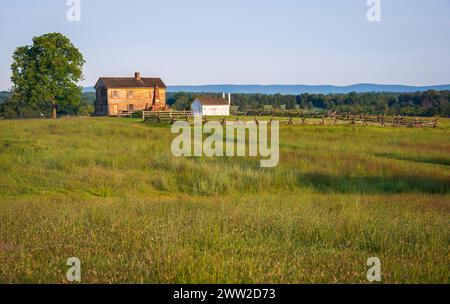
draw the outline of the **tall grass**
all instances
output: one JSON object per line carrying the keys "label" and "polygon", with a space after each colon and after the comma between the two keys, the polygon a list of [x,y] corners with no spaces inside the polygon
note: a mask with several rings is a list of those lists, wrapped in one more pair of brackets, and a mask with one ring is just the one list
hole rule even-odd
{"label": "tall grass", "polygon": [[257,158],[173,158],[170,149],[172,136],[169,128],[152,126],[135,120],[97,119],[62,119],[58,120],[0,121],[0,282],[65,282],[66,260],[74,255],[82,260],[82,282],[230,283],[366,282],[366,259],[375,255],[381,259],[383,282],[410,283],[432,282],[439,283],[448,282],[449,274],[450,223],[449,218],[450,153],[449,128],[446,120],[441,129],[421,129],[338,126],[283,126],[280,131],[280,165],[272,169],[261,169]]}

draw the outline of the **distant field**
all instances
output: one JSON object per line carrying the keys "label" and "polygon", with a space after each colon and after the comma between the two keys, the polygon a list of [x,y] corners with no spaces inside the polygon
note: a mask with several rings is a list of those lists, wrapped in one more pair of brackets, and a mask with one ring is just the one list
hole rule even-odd
{"label": "distant field", "polygon": [[77,119],[0,121],[0,283],[66,283],[67,259],[75,255],[82,261],[82,283],[343,283],[347,282],[366,283],[366,260],[370,257],[380,257],[383,283],[450,283],[450,120],[440,120],[442,128],[432,129],[350,126],[282,126],[280,130],[280,164],[274,169],[260,169],[258,158],[173,158],[170,149],[172,136],[168,127],[157,127],[133,119],[81,118]]}

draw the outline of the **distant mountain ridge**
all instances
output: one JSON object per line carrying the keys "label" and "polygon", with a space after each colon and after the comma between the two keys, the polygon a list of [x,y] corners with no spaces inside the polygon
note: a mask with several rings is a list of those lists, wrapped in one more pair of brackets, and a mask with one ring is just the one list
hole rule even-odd
{"label": "distant mountain ridge", "polygon": [[[313,94],[344,94],[352,92],[362,93],[375,92],[402,93],[422,92],[429,90],[435,90],[439,91],[450,90],[450,84],[430,86],[418,86],[396,85],[362,83],[346,86],[322,85],[233,85],[229,84],[211,85],[190,85],[168,86],[167,91],[173,93],[178,92],[201,93],[220,93],[224,92],[231,93],[256,94],[271,94],[294,95],[306,93]],[[83,90],[85,92],[93,92],[95,91],[93,87],[88,87]]]}

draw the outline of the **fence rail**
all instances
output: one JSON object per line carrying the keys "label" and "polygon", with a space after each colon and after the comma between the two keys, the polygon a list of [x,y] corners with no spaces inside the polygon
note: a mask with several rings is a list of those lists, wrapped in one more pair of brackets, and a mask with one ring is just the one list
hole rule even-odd
{"label": "fence rail", "polygon": [[[231,115],[236,122],[246,117],[254,117],[254,122],[257,123],[265,118],[271,120],[277,120],[280,124],[297,125],[315,124],[322,125],[335,125],[344,123],[368,125],[374,125],[385,126],[389,125],[395,127],[437,127],[438,123],[437,119],[431,118],[421,118],[397,116],[373,115],[345,113],[329,112],[325,113],[313,112],[306,112],[299,110],[261,110],[250,109],[242,111],[232,111]],[[142,111],[142,118],[146,121],[154,123],[167,124],[172,124],[176,121],[189,121],[193,116],[192,111],[160,111],[156,112],[148,111]],[[220,120],[224,125],[227,121],[225,116]],[[206,122],[210,119],[207,117],[203,117],[203,122]]]}
{"label": "fence rail", "polygon": [[189,119],[192,115],[192,111],[174,111],[170,110],[172,111],[143,111],[142,114],[142,118],[146,121],[157,123],[167,123],[172,124],[176,121],[184,120],[185,121],[189,121]]}
{"label": "fence rail", "polygon": [[340,122],[350,122],[351,124],[355,124],[359,123],[364,125],[373,124],[383,126],[387,124],[394,126],[419,127],[437,127],[438,123],[437,119],[431,118],[404,117],[399,115],[390,116],[380,115],[354,114],[350,113],[324,112],[305,112],[301,110],[262,110],[248,109],[243,111],[234,111],[230,114],[237,117],[250,116],[254,116],[257,123],[258,121],[258,117],[270,117],[270,119],[279,118],[287,118],[284,120],[280,120],[280,123],[285,123],[293,125],[298,124],[306,124],[307,120],[313,120],[313,123],[322,125],[329,124],[337,125]]}

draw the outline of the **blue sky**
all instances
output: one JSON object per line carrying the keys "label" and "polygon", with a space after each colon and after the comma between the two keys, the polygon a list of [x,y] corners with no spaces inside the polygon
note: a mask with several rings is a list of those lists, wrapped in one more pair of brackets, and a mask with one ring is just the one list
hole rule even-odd
{"label": "blue sky", "polygon": [[68,7],[65,0],[39,0],[17,1],[0,0],[0,89],[9,89],[11,57],[16,47],[31,43],[31,37],[49,32],[60,32],[69,37],[82,52],[86,61],[83,86],[92,86],[99,76],[127,76],[138,70],[145,76],[159,76],[168,84],[328,84],[343,85],[365,82],[390,84],[427,85],[450,83],[450,0],[382,0],[382,22],[369,23],[366,17],[368,8],[365,0],[264,0],[158,0],[81,0],[81,22],[68,22],[66,18]]}

